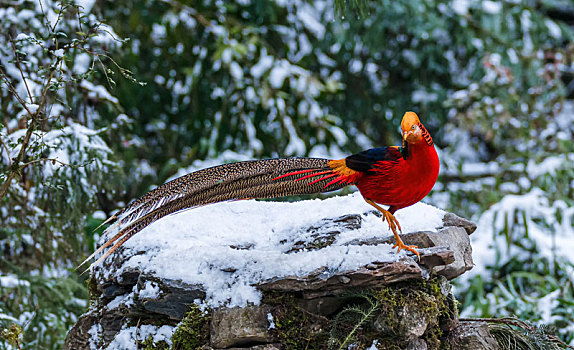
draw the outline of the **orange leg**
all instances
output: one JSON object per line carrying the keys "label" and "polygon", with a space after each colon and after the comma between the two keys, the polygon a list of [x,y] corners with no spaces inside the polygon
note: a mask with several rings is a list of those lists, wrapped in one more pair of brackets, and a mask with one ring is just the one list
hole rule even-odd
{"label": "orange leg", "polygon": [[405,245],[396,230],[402,231],[399,223],[397,219],[389,211],[384,209],[372,200],[365,199],[367,203],[371,205],[381,212],[383,216],[383,221],[387,220],[389,227],[392,231],[394,235],[396,242],[393,248],[398,247],[397,252],[403,249],[410,251],[417,255],[417,256],[420,261],[420,255],[417,250],[418,247],[414,245]]}

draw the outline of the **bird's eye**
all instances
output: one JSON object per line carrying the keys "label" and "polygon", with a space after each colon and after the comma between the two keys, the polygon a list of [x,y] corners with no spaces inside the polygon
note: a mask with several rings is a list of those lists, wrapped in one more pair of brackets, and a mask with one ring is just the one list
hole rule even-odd
{"label": "bird's eye", "polygon": [[415,130],[416,126],[417,125],[413,125],[411,129],[414,130]]}

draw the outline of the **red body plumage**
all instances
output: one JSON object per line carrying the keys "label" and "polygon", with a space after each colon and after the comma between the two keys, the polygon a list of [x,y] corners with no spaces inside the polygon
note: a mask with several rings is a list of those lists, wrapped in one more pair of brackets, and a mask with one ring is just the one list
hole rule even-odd
{"label": "red body plumage", "polygon": [[384,160],[376,162],[370,172],[362,173],[354,182],[363,196],[377,203],[392,206],[389,210],[392,213],[397,210],[416,203],[425,197],[432,189],[438,177],[439,171],[439,160],[434,145],[429,145],[425,141],[417,144],[409,146],[409,154],[406,158],[400,157],[396,160]]}
{"label": "red body plumage", "polygon": [[355,184],[366,200],[389,206],[388,212],[392,214],[397,210],[414,204],[424,198],[432,189],[438,177],[440,164],[438,156],[431,136],[413,112],[407,112],[403,118],[402,125],[404,142],[403,147],[385,147],[375,148],[352,155],[344,159],[329,161],[330,170],[320,169],[308,169],[292,172],[279,176],[273,180],[299,175],[305,175],[293,181],[312,180],[309,185],[329,179],[324,188],[334,184]]}

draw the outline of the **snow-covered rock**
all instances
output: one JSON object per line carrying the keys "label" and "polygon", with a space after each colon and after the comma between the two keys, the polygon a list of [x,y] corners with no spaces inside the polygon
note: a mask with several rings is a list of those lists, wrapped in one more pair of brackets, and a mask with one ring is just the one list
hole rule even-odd
{"label": "snow-covered rock", "polygon": [[[211,316],[211,334],[216,347],[229,347],[257,343],[280,344],[275,323],[271,326],[274,316],[281,317],[281,306],[268,301],[270,295],[291,295],[305,312],[325,318],[340,312],[351,293],[397,286],[416,281],[444,280],[443,297],[430,295],[426,300],[450,296],[448,281],[473,268],[469,236],[476,227],[471,222],[421,202],[394,214],[403,228],[403,242],[420,246],[420,261],[413,253],[393,250],[394,238],[386,222],[381,222],[381,215],[370,207],[356,192],[351,195],[295,202],[241,201],[217,204],[179,213],[162,219],[144,229],[93,271],[92,288],[97,295],[97,301],[69,333],[67,348],[104,348],[132,330],[128,327],[135,319],[154,320],[154,324],[175,325],[183,319],[193,304]],[[250,324],[241,316],[235,321],[228,315],[239,314],[252,307],[249,315],[261,314]],[[429,315],[424,322],[418,324],[418,336],[438,322]],[[225,332],[216,327],[220,324],[241,326],[241,330]],[[96,335],[87,331],[93,328],[99,330]],[[121,320],[117,322],[100,322],[107,319]]]}

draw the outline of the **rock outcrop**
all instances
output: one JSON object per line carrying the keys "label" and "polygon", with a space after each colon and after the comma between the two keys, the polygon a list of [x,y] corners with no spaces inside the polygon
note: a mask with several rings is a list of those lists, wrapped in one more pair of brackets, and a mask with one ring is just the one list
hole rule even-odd
{"label": "rock outcrop", "polygon": [[[94,271],[90,283],[92,298],[91,307],[70,331],[66,343],[67,349],[111,348],[238,349],[336,349],[355,344],[360,348],[383,349],[392,347],[404,349],[436,349],[448,343],[451,349],[495,349],[496,342],[482,326],[459,323],[456,305],[448,281],[473,268],[469,236],[477,227],[467,220],[419,203],[412,210],[419,215],[408,220],[428,220],[431,226],[402,234],[405,243],[420,246],[420,261],[411,253],[396,254],[389,246],[395,239],[387,233],[382,235],[369,234],[375,218],[382,232],[386,230],[386,224],[381,224],[376,212],[369,211],[366,206],[359,212],[332,217],[317,213],[306,218],[305,226],[292,226],[293,236],[285,235],[274,244],[267,246],[262,238],[231,241],[223,252],[232,255],[229,261],[219,254],[210,255],[201,271],[211,271],[213,279],[221,278],[229,286],[228,290],[219,291],[189,274],[184,278],[173,278],[169,271],[159,269],[163,229],[151,226],[149,234],[157,234],[158,246],[136,242],[122,250]],[[346,205],[360,199],[347,196],[311,203],[251,203],[246,210],[273,223],[274,216],[299,205],[320,206],[329,201],[330,205]],[[272,277],[252,267],[258,264],[273,265],[274,261],[262,261],[266,251],[273,256],[272,247],[280,247],[280,254],[272,260],[279,260]],[[245,211],[232,209],[225,220],[240,220]],[[288,259],[310,259],[308,266],[300,266]],[[316,267],[310,262],[323,259],[326,253],[329,263]],[[181,251],[173,249],[174,261],[182,262]],[[233,260],[233,254],[240,254],[242,260]],[[289,263],[297,266],[293,271],[288,268]],[[280,205],[276,211],[267,208]],[[203,249],[218,249],[204,245]],[[190,261],[188,269],[195,269]],[[403,227],[406,220],[399,218]]]}

